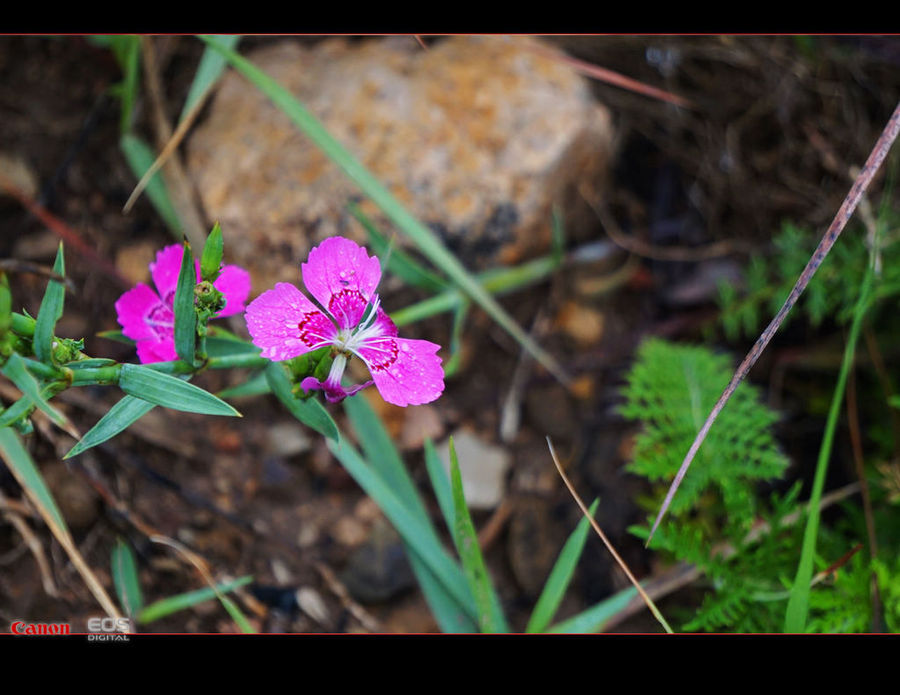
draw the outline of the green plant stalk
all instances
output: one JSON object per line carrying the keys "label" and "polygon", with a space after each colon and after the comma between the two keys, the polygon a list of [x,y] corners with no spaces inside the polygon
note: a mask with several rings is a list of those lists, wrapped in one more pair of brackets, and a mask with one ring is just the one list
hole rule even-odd
{"label": "green plant stalk", "polygon": [[874,260],[876,252],[873,248],[872,258],[861,286],[860,295],[856,305],[848,339],[833,396],[818,459],[809,506],[809,514],[804,534],[800,560],[786,610],[784,632],[801,633],[805,628],[809,605],[809,594],[813,573],[813,563],[820,516],[819,508],[838,418],[843,400],[848,376],[853,364],[856,346],[864,317],[870,303],[870,297],[874,280]]}
{"label": "green plant stalk", "polygon": [[[502,295],[537,283],[548,277],[559,267],[560,263],[550,255],[533,260],[512,268],[494,269],[476,275],[476,280],[486,292]],[[466,298],[460,290],[452,289],[390,314],[391,319],[399,327],[442,313],[454,310]]]}
{"label": "green plant stalk", "polygon": [[396,226],[418,245],[421,252],[437,267],[443,271],[467,294],[541,363],[564,384],[570,383],[571,379],[554,357],[537,344],[472,276],[452,253],[448,251],[434,232],[416,219],[348,150],[344,148],[306,108],[284,88],[249,61],[220,43],[215,36],[200,36],[201,39],[224,55],[228,62],[260,89],[304,133],[389,217]]}

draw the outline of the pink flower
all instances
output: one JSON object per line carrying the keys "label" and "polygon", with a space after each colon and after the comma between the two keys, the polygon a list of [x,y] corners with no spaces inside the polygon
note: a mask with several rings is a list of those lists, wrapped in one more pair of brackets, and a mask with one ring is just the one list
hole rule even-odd
{"label": "pink flower", "polygon": [[[142,363],[178,360],[174,343],[174,298],[184,250],[181,245],[176,244],[165,247],[157,253],[156,259],[149,267],[157,292],[143,282],[122,295],[115,306],[124,335],[136,341],[138,357]],[[250,289],[250,277],[248,272],[240,267],[231,265],[223,267],[213,286],[225,296],[225,306],[216,317],[224,317],[243,312]],[[200,263],[196,261],[197,281],[200,282]]]}
{"label": "pink flower", "polygon": [[[321,389],[329,402],[337,402],[374,383],[385,401],[400,406],[423,404],[436,400],[444,390],[443,371],[440,358],[435,354],[441,346],[427,341],[399,338],[396,326],[380,307],[380,301],[375,291],[382,275],[378,257],[369,257],[365,249],[342,237],[331,237],[310,251],[308,262],[301,267],[303,281],[308,291],[325,309],[324,313],[291,283],[277,283],[274,289],[264,292],[248,306],[245,317],[254,344],[262,349],[262,356],[277,361],[287,360],[324,346],[331,346],[334,359],[327,379],[323,382],[309,376],[300,383],[304,390]],[[340,384],[348,359],[357,355],[368,367],[373,380],[346,389]]]}

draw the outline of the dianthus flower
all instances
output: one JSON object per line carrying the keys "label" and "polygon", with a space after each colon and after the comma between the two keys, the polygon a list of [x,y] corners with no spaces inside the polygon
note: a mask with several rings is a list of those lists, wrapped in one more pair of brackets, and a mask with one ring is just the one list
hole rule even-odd
{"label": "dianthus flower", "polygon": [[[306,262],[300,267],[305,288],[326,310],[321,310],[292,284],[278,283],[249,304],[245,316],[254,344],[262,349],[262,356],[275,361],[288,360],[329,345],[333,360],[327,379],[323,381],[311,376],[304,378],[300,385],[303,390],[323,390],[328,401],[335,403],[374,383],[384,400],[399,406],[423,404],[437,399],[444,390],[444,375],[440,359],[436,354],[440,346],[429,341],[400,338],[395,325],[380,306],[380,300],[375,291],[382,275],[378,257],[369,257],[365,249],[342,237],[330,237],[312,249]],[[372,377],[370,381],[345,389],[340,382],[351,355],[357,355],[366,365]]]}
{"label": "dianthus flower", "polygon": [[[156,291],[143,282],[122,295],[115,305],[123,334],[136,342],[138,356],[142,364],[178,359],[174,342],[174,299],[182,261],[183,249],[181,245],[176,244],[165,247],[157,253],[155,262],[150,263],[149,267]],[[225,317],[243,312],[250,289],[250,277],[247,271],[237,266],[229,265],[223,268],[212,286],[225,296],[225,305],[216,317]],[[200,280],[200,265],[198,260],[196,266],[198,283]]]}

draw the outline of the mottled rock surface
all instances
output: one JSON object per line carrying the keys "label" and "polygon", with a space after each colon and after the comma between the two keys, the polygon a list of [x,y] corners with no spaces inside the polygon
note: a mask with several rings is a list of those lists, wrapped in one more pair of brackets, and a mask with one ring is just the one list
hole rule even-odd
{"label": "mottled rock surface", "polygon": [[[421,220],[432,228],[472,267],[514,262],[548,248],[551,205],[559,202],[569,214],[580,200],[574,192],[578,183],[601,186],[611,147],[612,133],[608,111],[592,99],[588,83],[565,64],[533,49],[552,50],[537,39],[522,37],[451,37],[423,50],[409,36],[355,41],[335,37],[309,47],[292,38],[248,52],[247,57],[287,88]],[[220,221],[227,236],[228,262],[246,265],[254,275],[254,288],[268,287],[276,280],[296,280],[309,248],[324,238],[338,233],[364,242],[366,233],[346,211],[347,201],[361,198],[358,190],[273,104],[239,74],[232,72],[224,77],[208,116],[191,137],[188,146],[188,166],[209,217]],[[365,200],[361,209],[391,231],[372,204]]]}

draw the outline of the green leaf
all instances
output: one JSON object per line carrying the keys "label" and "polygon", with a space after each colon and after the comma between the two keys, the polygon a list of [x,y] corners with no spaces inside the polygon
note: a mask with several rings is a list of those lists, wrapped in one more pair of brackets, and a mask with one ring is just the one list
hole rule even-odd
{"label": "green leaf", "polygon": [[215,35],[198,37],[220,52],[226,60],[259,89],[330,159],[379,207],[392,222],[418,246],[423,255],[448,277],[544,366],[564,384],[571,380],[556,360],[527,334],[502,307],[447,249],[436,234],[410,214],[385,186],[327,131],[324,127],[291,93],[250,62],[227,47]]}
{"label": "green leaf", "polygon": [[408,254],[392,245],[378,230],[372,220],[365,215],[356,204],[350,203],[347,207],[352,216],[363,226],[368,233],[370,244],[385,265],[384,270],[393,273],[409,284],[427,290],[435,292],[441,291],[450,287],[449,283],[423,267]]}
{"label": "green leaf", "polygon": [[254,375],[244,383],[224,389],[215,395],[223,399],[231,399],[245,397],[257,396],[271,393],[271,389],[264,371],[260,371]]}
{"label": "green leaf", "polygon": [[40,472],[29,454],[22,444],[17,434],[9,427],[0,428],[0,454],[22,489],[50,514],[59,529],[68,533],[67,527],[63,517]]}
{"label": "green leaf", "polygon": [[427,566],[457,604],[471,618],[477,617],[477,610],[464,575],[458,566],[435,540],[433,530],[413,514],[399,499],[392,490],[365,462],[348,441],[343,439],[338,442],[328,441],[328,447],[341,462],[346,470],[363,489],[378,505],[404,540]]}
{"label": "green leaf", "polygon": [[208,335],[206,344],[208,357],[228,357],[238,355],[244,355],[254,353],[258,355],[260,352],[260,348],[241,340],[221,337],[209,337]]}
{"label": "green leaf", "polygon": [[455,524],[454,536],[467,581],[474,596],[478,612],[478,622],[482,632],[489,633],[510,632],[485,565],[475,530],[464,497],[461,475],[452,436],[450,440],[451,477],[451,488],[454,502]]}
{"label": "green leaf", "polygon": [[115,404],[81,439],[63,458],[66,459],[79,454],[110,439],[125,429],[155,407],[155,405],[137,397],[126,395]]}
{"label": "green leaf", "polygon": [[453,496],[449,479],[432,441],[427,439],[424,446],[426,468],[440,508],[451,536],[455,535],[456,520]]}
{"label": "green leaf", "polygon": [[14,352],[10,356],[6,363],[0,371],[16,385],[22,392],[33,403],[50,417],[53,422],[63,428],[71,427],[68,419],[47,401],[41,391],[41,387],[32,375],[27,370],[24,361],[20,355]]}
{"label": "green leaf", "polygon": [[634,586],[630,586],[575,616],[551,627],[547,632],[554,633],[566,633],[585,634],[599,632],[608,621],[625,609],[628,605],[638,594],[637,590]]}
{"label": "green leaf", "polygon": [[143,607],[143,598],[138,575],[136,559],[130,545],[119,536],[111,554],[111,573],[119,602],[125,613],[132,617],[141,611]]}
{"label": "green leaf", "polygon": [[[425,507],[414,484],[381,420],[366,400],[360,396],[343,400],[344,407],[371,466],[389,488],[393,490],[410,513],[416,517],[422,526],[432,537],[431,542],[439,547],[440,543]],[[465,616],[465,612],[447,591],[425,562],[420,560],[413,547],[404,541],[410,563],[433,614],[444,632],[472,632],[477,626]]]}
{"label": "green leaf", "polygon": [[174,301],[174,314],[175,318],[174,335],[176,352],[183,361],[192,366],[194,365],[197,334],[197,316],[194,306],[194,289],[196,285],[196,268],[190,245],[185,239],[183,243],[183,252],[182,261],[177,283]]}
{"label": "green leaf", "polygon": [[[216,598],[216,592],[210,587],[179,594],[157,601],[147,606],[139,612],[135,621],[140,624],[148,624],[179,611],[193,607],[199,604]],[[233,580],[217,584],[216,588],[221,595],[251,583],[253,580],[253,576],[246,576]]]}
{"label": "green leaf", "polygon": [[[582,518],[566,542],[547,580],[529,621],[526,627],[526,632],[530,633],[543,632],[551,622],[562,600],[583,550],[589,531],[590,523],[587,517]],[[600,501],[596,499],[589,510],[593,518]]]}
{"label": "green leaf", "polygon": [[339,441],[339,433],[335,422],[319,401],[313,398],[301,399],[294,396],[290,382],[281,363],[271,362],[265,369],[266,379],[272,391],[294,417],[312,429],[335,441]]}
{"label": "green leaf", "polygon": [[131,346],[135,346],[135,341],[125,336],[121,330],[106,330],[108,331],[103,331],[96,334],[98,337],[122,343]]}
{"label": "green leaf", "polygon": [[[49,364],[53,363],[52,355],[55,327],[56,323],[62,315],[64,302],[65,288],[63,284],[54,280],[49,280],[36,321],[33,343],[34,352],[40,361]],[[62,242],[60,242],[53,269],[59,276],[65,276],[65,268]]]}
{"label": "green leaf", "polygon": [[[151,178],[146,188],[146,192],[153,206],[173,235],[180,239],[183,227],[160,173],[156,172]],[[156,158],[150,147],[139,138],[131,134],[124,134],[120,140],[120,146],[135,177],[140,180],[153,164]]]}
{"label": "green leaf", "polygon": [[358,396],[344,399],[343,405],[367,459],[380,477],[391,488],[406,507],[420,518],[428,522],[428,514],[415,486],[404,465],[398,452],[380,419],[364,397]]}
{"label": "green leaf", "polygon": [[212,415],[241,416],[233,407],[205,390],[172,376],[158,372],[142,365],[122,364],[118,385],[124,392],[155,404],[182,411]]}
{"label": "green leaf", "polygon": [[0,270],[0,339],[7,334],[12,322],[12,298],[6,274]]}
{"label": "green leaf", "polygon": [[74,371],[77,371],[85,369],[95,369],[95,368],[112,366],[116,364],[115,360],[104,358],[89,358],[68,363],[64,366]]}
{"label": "green leaf", "polygon": [[[223,56],[217,51],[211,48],[205,48],[179,118],[180,124],[194,107],[215,84],[222,74],[226,66],[226,62]],[[231,49],[235,48],[240,39],[240,35],[220,35],[216,38],[224,45]]]}
{"label": "green leaf", "polygon": [[207,238],[201,257],[201,278],[206,281],[213,282],[217,279],[222,262],[224,246],[222,231],[218,222],[216,222]]}

